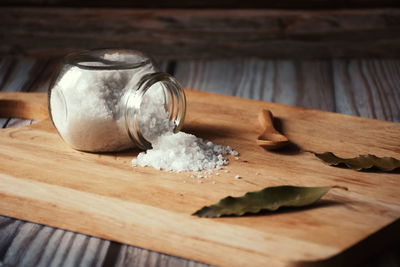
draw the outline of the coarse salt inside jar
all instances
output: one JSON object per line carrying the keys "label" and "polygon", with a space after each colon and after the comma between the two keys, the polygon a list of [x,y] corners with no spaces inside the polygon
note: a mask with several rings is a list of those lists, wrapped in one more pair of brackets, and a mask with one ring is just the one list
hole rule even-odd
{"label": "coarse salt inside jar", "polygon": [[125,150],[136,146],[143,149],[151,148],[151,142],[165,132],[178,132],[181,128],[185,117],[186,107],[186,101],[184,92],[181,86],[174,77],[166,73],[158,72],[151,60],[141,52],[130,50],[100,49],[71,54],[64,58],[64,63],[50,86],[49,93],[49,112],[53,123],[64,141],[77,150],[92,152],[107,152]]}

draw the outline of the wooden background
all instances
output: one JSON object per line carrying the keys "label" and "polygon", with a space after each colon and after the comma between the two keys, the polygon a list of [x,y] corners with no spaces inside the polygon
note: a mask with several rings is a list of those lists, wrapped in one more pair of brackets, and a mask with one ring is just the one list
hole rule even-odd
{"label": "wooden background", "polygon": [[[177,77],[185,87],[238,96],[398,122],[400,118],[400,3],[396,0],[362,0],[334,1],[330,0],[230,1],[226,0],[162,1],[121,1],[31,0],[0,0],[0,91],[46,91],[51,74],[57,63],[57,58],[68,51],[77,49],[107,47],[123,47],[145,51],[160,60],[161,69],[169,72]],[[75,233],[0,216],[0,266],[179,266],[204,267],[204,264]],[[400,266],[400,244],[395,244],[385,251],[379,251],[360,266]],[[0,127],[16,127],[30,122],[17,119],[1,118]]]}
{"label": "wooden background", "polygon": [[175,0],[153,1],[138,0],[134,1],[124,0],[104,1],[106,0],[90,1],[68,0],[1,0],[0,3],[11,6],[52,6],[75,7],[117,7],[140,8],[227,8],[231,9],[238,8],[270,8],[293,9],[310,9],[333,8],[364,8],[387,7],[394,7],[399,6],[399,2],[396,0],[339,0],[335,1],[329,0],[283,0],[279,1],[265,0],[266,1],[252,0],[243,1],[235,0],[195,0],[187,1]]}
{"label": "wooden background", "polygon": [[26,55],[55,54],[62,54],[70,50],[87,48],[123,47],[144,51],[158,58],[168,59],[219,58],[297,58],[366,57],[397,57],[400,53],[400,2],[396,0],[360,0],[338,1],[319,0],[243,1],[179,1],[175,0],[163,1],[72,1],[52,0],[10,1],[0,0],[0,54],[22,54]]}

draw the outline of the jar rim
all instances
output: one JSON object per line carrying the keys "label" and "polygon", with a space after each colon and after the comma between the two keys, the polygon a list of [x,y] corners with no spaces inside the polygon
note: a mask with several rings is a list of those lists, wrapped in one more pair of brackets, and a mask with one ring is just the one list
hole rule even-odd
{"label": "jar rim", "polygon": [[170,117],[169,119],[174,121],[175,123],[174,133],[181,131],[186,114],[186,97],[183,88],[180,84],[174,77],[167,73],[161,72],[157,72],[155,73],[147,74],[138,82],[138,89],[132,92],[128,96],[125,103],[125,111],[124,115],[125,119],[125,126],[129,136],[134,144],[138,147],[144,149],[149,149],[153,146],[143,135],[138,122],[138,116],[144,96],[152,86],[158,83],[162,83],[169,100],[167,110]]}
{"label": "jar rim", "polygon": [[[141,67],[146,65],[152,63],[151,58],[144,53],[136,50],[126,49],[116,49],[107,48],[103,49],[82,50],[74,52],[67,54],[64,58],[64,63],[70,65],[83,69],[92,70],[116,70],[133,69]],[[120,61],[116,60],[110,60],[103,57],[107,54],[119,54],[131,56],[131,61],[125,59]],[[136,60],[132,60],[133,58]]]}

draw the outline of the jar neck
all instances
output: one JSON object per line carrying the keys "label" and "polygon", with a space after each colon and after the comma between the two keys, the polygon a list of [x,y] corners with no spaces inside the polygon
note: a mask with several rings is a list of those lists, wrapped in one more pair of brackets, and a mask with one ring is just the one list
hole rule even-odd
{"label": "jar neck", "polygon": [[151,143],[147,140],[143,134],[143,130],[139,121],[139,116],[145,112],[142,105],[145,95],[156,88],[162,88],[162,91],[164,99],[163,106],[168,115],[169,120],[174,123],[174,131],[175,133],[181,130],[184,120],[186,112],[186,98],[182,87],[174,77],[164,72],[157,72],[144,75],[138,83],[136,87],[128,90],[125,100],[125,107],[124,112],[125,126],[128,134],[133,143],[138,147],[142,149],[147,149],[151,148]]}

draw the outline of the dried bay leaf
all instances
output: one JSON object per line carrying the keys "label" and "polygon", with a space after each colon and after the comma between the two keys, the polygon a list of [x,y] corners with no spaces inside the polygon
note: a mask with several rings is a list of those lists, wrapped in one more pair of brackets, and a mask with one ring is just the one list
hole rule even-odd
{"label": "dried bay leaf", "polygon": [[204,207],[192,214],[193,215],[201,217],[208,217],[212,218],[224,216],[241,216],[248,213],[253,214],[266,210],[271,211],[275,211],[282,207],[301,207],[313,204],[329,191],[333,187],[301,187],[285,185],[284,186],[268,187],[256,192],[249,192],[240,197],[235,197],[229,196],[220,200],[218,203],[213,205]]}
{"label": "dried bay leaf", "polygon": [[351,169],[359,171],[362,170],[366,170],[375,167],[383,171],[389,172],[400,168],[400,160],[396,159],[392,157],[379,157],[370,154],[366,155],[359,155],[358,157],[350,158],[341,158],[337,156],[331,152],[327,152],[319,154],[320,153],[311,152],[317,157],[325,163],[332,166],[337,166],[344,165]]}

